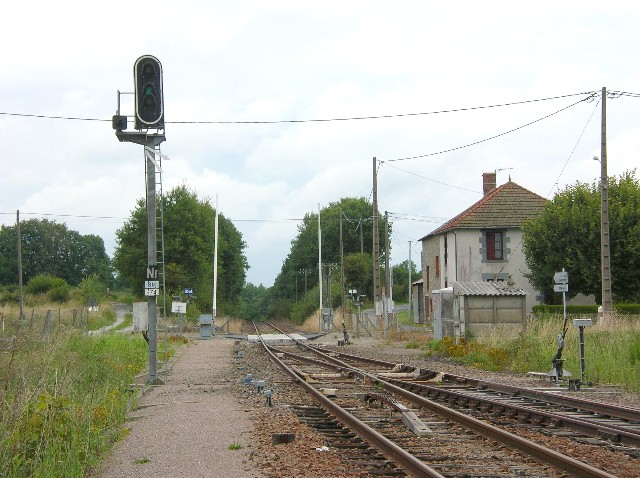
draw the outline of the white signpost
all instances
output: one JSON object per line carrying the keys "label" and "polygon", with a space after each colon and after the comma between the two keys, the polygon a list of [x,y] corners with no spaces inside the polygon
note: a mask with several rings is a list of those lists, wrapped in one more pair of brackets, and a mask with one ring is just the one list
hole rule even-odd
{"label": "white signpost", "polygon": [[561,358],[562,350],[564,347],[564,340],[567,330],[567,317],[566,294],[568,291],[568,274],[563,267],[563,271],[554,273],[554,292],[562,292],[563,296],[563,311],[564,321],[562,330],[562,334],[558,335],[557,339],[558,341],[558,350],[552,362],[552,369],[549,374],[553,378],[557,381],[561,378],[563,373],[562,366],[563,361]]}
{"label": "white signpost", "polygon": [[172,307],[171,312],[174,313],[186,313],[187,305],[187,303],[174,301],[172,303]]}
{"label": "white signpost", "polygon": [[567,315],[566,302],[566,293],[569,291],[568,284],[569,281],[568,272],[563,269],[561,272],[556,272],[554,275],[554,292],[562,292],[563,296],[563,311],[565,326],[566,326]]}

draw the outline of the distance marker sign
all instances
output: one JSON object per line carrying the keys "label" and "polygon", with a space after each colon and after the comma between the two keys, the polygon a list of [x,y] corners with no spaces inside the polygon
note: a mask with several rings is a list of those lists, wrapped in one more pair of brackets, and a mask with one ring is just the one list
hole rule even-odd
{"label": "distance marker sign", "polygon": [[159,286],[157,266],[153,265],[148,265],[146,269],[146,275],[144,283],[145,296],[159,296]]}

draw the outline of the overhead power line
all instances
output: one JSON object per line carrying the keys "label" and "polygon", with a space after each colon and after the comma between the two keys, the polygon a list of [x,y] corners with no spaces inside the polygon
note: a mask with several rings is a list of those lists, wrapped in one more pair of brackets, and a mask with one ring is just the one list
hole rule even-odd
{"label": "overhead power line", "polygon": [[[298,119],[272,120],[244,120],[239,121],[223,120],[209,120],[197,121],[193,120],[177,121],[165,121],[165,124],[280,124],[312,123],[327,122],[352,121],[364,120],[383,119],[422,116],[451,113],[462,112],[519,105],[565,98],[569,97],[589,95],[595,92],[582,92],[543,98],[488,105],[477,106],[422,112],[377,115],[361,116],[326,118]],[[0,115],[8,116],[60,120],[111,122],[112,118],[98,118],[37,114],[33,114],[14,112],[0,112]],[[627,96],[634,96],[637,94],[629,93],[623,93]]]}
{"label": "overhead power line", "polygon": [[592,99],[596,93],[589,93],[589,96],[571,104],[554,112],[537,119],[525,124],[487,138],[463,145],[432,153],[388,160],[385,162],[395,162],[421,158],[438,155],[462,149],[480,144],[500,137],[532,125],[546,119],[581,103]]}

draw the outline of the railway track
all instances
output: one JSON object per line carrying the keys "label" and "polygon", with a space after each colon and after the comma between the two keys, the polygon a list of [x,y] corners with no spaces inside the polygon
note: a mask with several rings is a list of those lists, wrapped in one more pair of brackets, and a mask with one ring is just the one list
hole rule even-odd
{"label": "railway track", "polygon": [[[312,397],[312,402],[294,404],[293,408],[300,419],[322,432],[332,447],[344,450],[343,459],[351,466],[358,466],[377,476],[549,476],[612,477],[607,472],[509,432],[495,425],[496,421],[510,414],[495,405],[479,405],[478,391],[489,390],[485,383],[463,383],[463,377],[448,376],[446,385],[427,384],[432,372],[310,347],[299,343],[296,347],[272,347],[263,343],[266,353],[297,384]],[[467,386],[474,387],[476,395],[471,398],[441,394],[442,389],[456,393]],[[481,412],[489,415],[489,422],[472,416]],[[514,415],[510,418],[523,423],[525,414]],[[512,390],[512,401],[522,401]],[[561,424],[556,420],[553,426],[558,428]],[[430,387],[440,390],[437,395]]]}
{"label": "railway track", "polygon": [[577,439],[612,448],[640,459],[640,410],[562,395],[552,391],[536,390],[491,382],[407,366],[399,366],[393,363],[339,352],[332,352],[338,358],[352,364],[365,364],[385,370],[397,369],[401,378],[393,378],[394,373],[383,373],[389,382],[425,397],[480,416],[502,423],[507,420],[522,426],[528,424],[537,429],[544,428],[548,433],[566,436],[569,432]]}

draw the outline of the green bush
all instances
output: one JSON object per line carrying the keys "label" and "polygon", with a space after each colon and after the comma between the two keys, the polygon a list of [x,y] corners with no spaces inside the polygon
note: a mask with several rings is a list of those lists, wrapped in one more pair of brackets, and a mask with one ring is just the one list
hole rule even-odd
{"label": "green bush", "polygon": [[0,303],[1,305],[5,305],[11,303],[18,303],[19,299],[18,291],[16,290],[12,290],[6,289],[1,292],[0,293]]}
{"label": "green bush", "polygon": [[54,302],[63,303],[68,301],[70,297],[70,287],[66,283],[56,286],[48,291],[47,296],[50,301]]}
{"label": "green bush", "polygon": [[46,293],[53,289],[57,287],[64,286],[68,286],[67,282],[63,279],[59,278],[49,274],[39,274],[29,280],[27,284],[25,289],[27,293],[34,294],[41,294]]}
{"label": "green bush", "polygon": [[640,304],[615,304],[614,307],[616,313],[620,315],[640,315]]}
{"label": "green bush", "polygon": [[100,280],[97,274],[92,275],[84,278],[78,286],[82,301],[86,304],[90,298],[95,299],[98,303],[106,297],[107,293],[107,288]]}
{"label": "green bush", "polygon": [[298,302],[291,303],[289,311],[290,317],[295,323],[300,324],[304,323],[309,316],[318,310],[319,302],[319,288],[310,289]]}
{"label": "green bush", "polygon": [[[532,311],[534,315],[558,314],[562,315],[564,312],[563,305],[536,305],[532,307]],[[597,314],[598,309],[598,305],[567,305],[567,314],[577,315],[582,314]]]}

